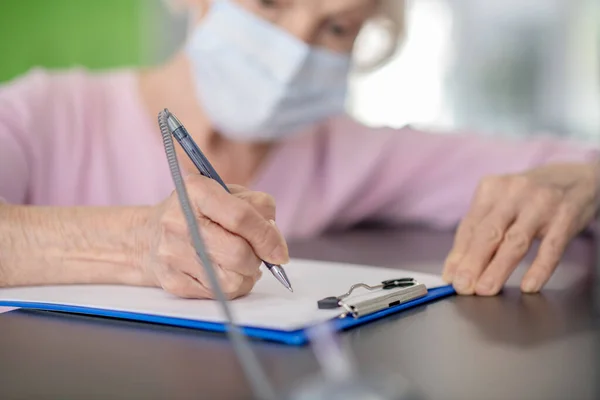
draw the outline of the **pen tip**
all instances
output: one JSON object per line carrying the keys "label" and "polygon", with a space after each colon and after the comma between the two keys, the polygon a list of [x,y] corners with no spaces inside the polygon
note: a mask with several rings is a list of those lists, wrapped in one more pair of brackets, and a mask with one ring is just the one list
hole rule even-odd
{"label": "pen tip", "polygon": [[289,289],[289,291],[293,293],[294,292],[291,286],[287,288]]}

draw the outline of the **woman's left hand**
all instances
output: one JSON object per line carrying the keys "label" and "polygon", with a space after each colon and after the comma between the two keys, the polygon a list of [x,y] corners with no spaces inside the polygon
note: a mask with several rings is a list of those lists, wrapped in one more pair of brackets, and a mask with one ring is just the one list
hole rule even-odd
{"label": "woman's left hand", "polygon": [[453,247],[445,263],[443,276],[445,280],[452,283],[458,294],[495,295],[500,291],[510,275],[523,259],[535,239],[541,239],[539,250],[532,264],[520,283],[523,292],[538,292],[549,279],[557,266],[570,240],[590,224],[599,208],[600,188],[600,163],[551,165],[539,168],[520,174],[488,177],[483,179],[479,186],[470,209],[458,228]]}

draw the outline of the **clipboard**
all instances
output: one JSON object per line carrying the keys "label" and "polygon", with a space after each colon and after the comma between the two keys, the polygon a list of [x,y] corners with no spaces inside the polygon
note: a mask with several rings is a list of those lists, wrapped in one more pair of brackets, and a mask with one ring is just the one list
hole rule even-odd
{"label": "clipboard", "polygon": [[[429,287],[424,283],[433,279],[426,274],[391,269],[303,260],[294,260],[294,266],[287,268],[300,296],[304,296],[302,303],[289,293],[285,293],[275,280],[261,280],[247,298],[231,303],[238,326],[250,338],[281,343],[294,346],[301,346],[308,343],[307,329],[316,323],[330,320],[335,331],[345,331],[454,294],[454,289],[449,285],[441,285],[441,279],[436,278],[434,287]],[[215,303],[208,300],[178,299],[170,296],[161,289],[102,285],[76,285],[70,286],[14,288],[0,289],[0,306],[17,307],[27,309],[112,318],[200,330],[225,333],[226,326]],[[321,275],[324,269],[330,277],[339,277],[343,282],[318,281],[305,297],[301,290],[314,282],[315,276]],[[289,319],[288,324],[276,323],[280,317]],[[275,293],[279,297],[274,301],[264,295]],[[370,279],[356,279],[366,276]]]}

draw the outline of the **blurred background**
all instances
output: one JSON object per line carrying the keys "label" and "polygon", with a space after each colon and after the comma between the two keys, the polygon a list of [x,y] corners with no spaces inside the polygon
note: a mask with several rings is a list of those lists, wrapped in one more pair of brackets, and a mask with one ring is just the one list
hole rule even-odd
{"label": "blurred background", "polygon": [[[408,0],[406,35],[396,56],[382,68],[369,73],[358,73],[353,76],[348,109],[358,119],[369,125],[388,125],[398,127],[408,124],[450,130],[466,130],[496,135],[535,135],[544,134],[570,136],[583,141],[600,142],[600,1],[596,0]],[[169,12],[159,0],[0,0],[0,82],[13,78],[36,66],[55,68],[83,66],[93,69],[148,65],[163,61],[183,40],[186,30],[186,17]]]}

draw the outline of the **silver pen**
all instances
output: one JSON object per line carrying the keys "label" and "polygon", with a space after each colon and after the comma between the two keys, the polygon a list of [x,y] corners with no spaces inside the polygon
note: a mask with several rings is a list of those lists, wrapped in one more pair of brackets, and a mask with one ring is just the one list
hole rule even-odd
{"label": "silver pen", "polygon": [[[172,113],[168,112],[167,123],[169,129],[173,135],[202,175],[216,181],[228,192],[230,192],[226,185],[213,167],[189,134],[183,125]],[[284,270],[281,266],[269,263],[263,260],[263,262],[266,266],[279,282],[289,290],[293,292],[290,282]]]}

